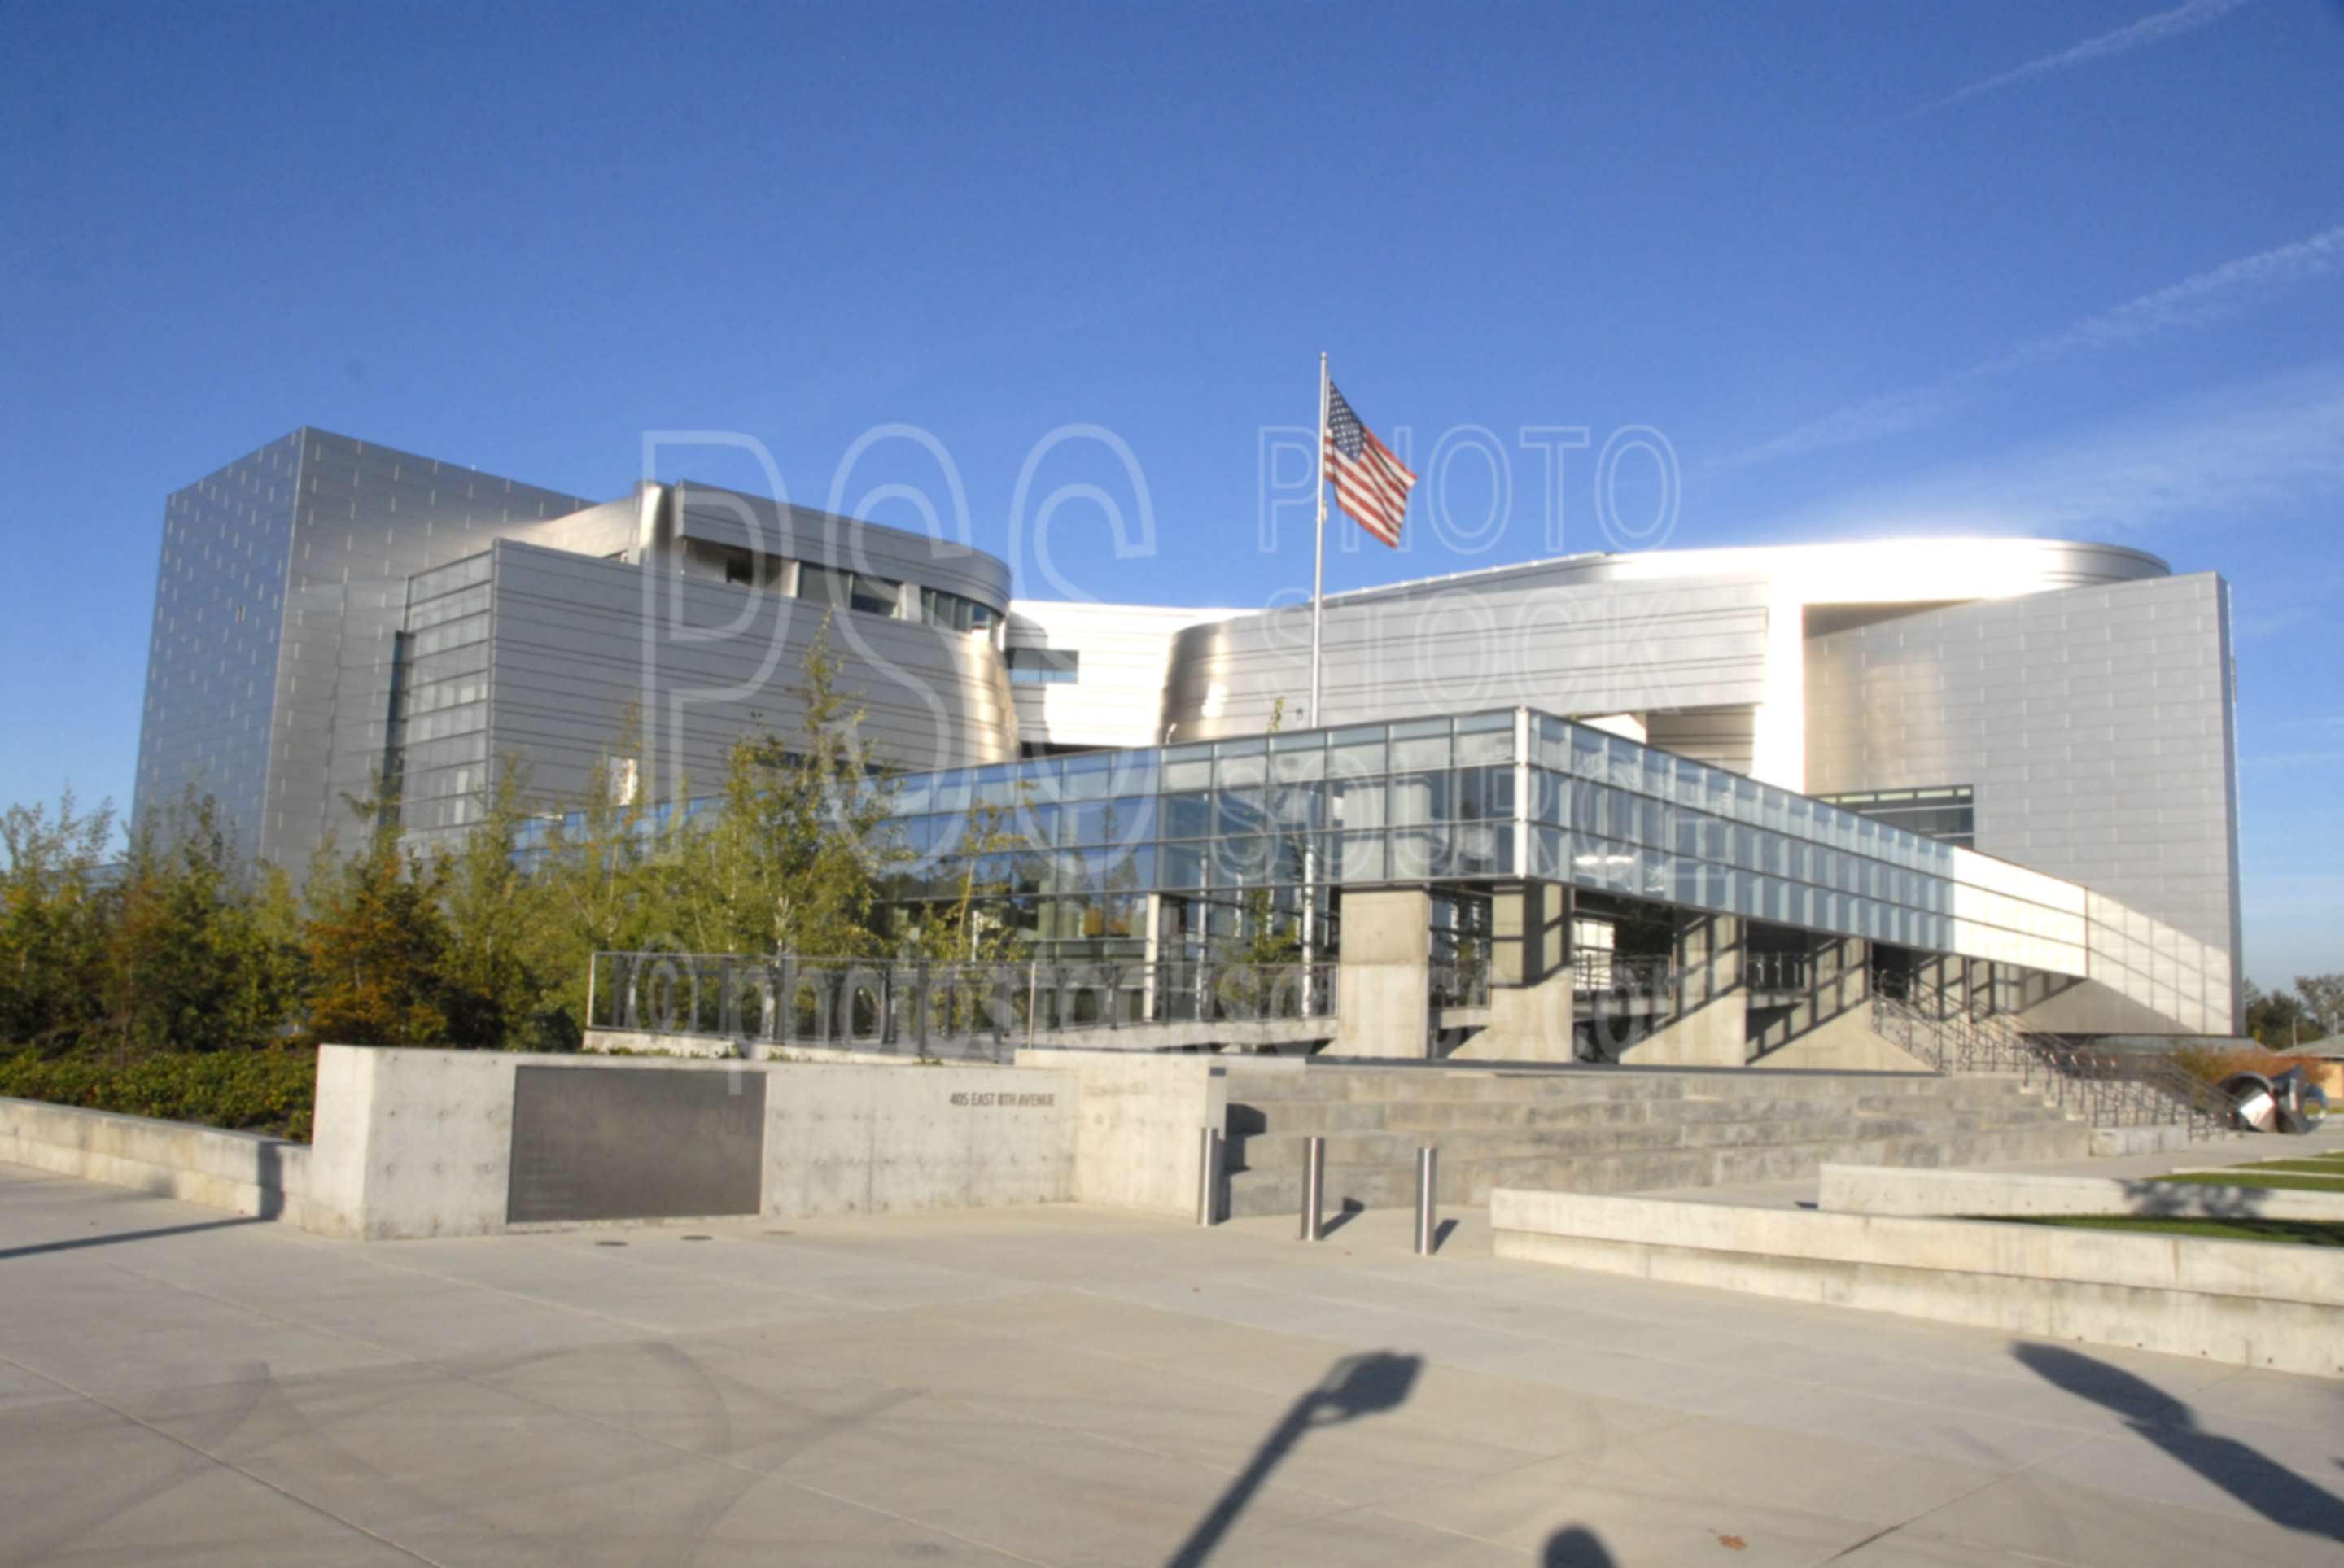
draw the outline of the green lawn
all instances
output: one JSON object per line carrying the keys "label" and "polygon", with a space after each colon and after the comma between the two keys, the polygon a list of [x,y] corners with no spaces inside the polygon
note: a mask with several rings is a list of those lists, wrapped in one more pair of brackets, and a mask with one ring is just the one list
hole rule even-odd
{"label": "green lawn", "polygon": [[2285,1243],[2321,1247],[2344,1247],[2344,1222],[2242,1218],[2212,1219],[2120,1216],[2048,1216],[2029,1218],[1999,1217],[2004,1222],[2224,1240]]}
{"label": "green lawn", "polygon": [[2286,1172],[2267,1172],[2247,1167],[2222,1171],[2182,1173],[2151,1179],[2158,1181],[2183,1184],[2248,1187],[2325,1192],[2344,1193],[2344,1176],[2328,1177]]}

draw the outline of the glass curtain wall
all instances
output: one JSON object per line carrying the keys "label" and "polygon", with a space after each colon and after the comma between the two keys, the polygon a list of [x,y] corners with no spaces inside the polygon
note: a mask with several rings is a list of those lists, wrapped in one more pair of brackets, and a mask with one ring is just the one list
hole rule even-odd
{"label": "glass curtain wall", "polygon": [[891,893],[904,906],[955,899],[973,856],[978,882],[1005,889],[1001,913],[1048,958],[1142,957],[1153,937],[1159,958],[1198,956],[1274,923],[1332,957],[1342,889],[1369,884],[1485,884],[1528,875],[1640,899],[1942,951],[1950,945],[1951,848],[1725,770],[1544,714],[1502,709],[1452,718],[1281,733],[1155,749],[1097,752],[890,779],[893,847],[904,858]]}
{"label": "glass curtain wall", "polygon": [[488,654],[490,618],[490,554],[483,552],[409,578],[409,602],[398,648],[389,751],[384,770],[386,785],[398,798],[400,827],[426,844],[449,840],[478,820],[486,778]]}

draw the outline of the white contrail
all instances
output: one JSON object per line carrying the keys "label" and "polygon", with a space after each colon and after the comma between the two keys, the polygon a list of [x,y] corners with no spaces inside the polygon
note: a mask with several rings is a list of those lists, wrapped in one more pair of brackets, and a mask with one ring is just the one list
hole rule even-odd
{"label": "white contrail", "polygon": [[2212,23],[2246,4],[2248,0],[2188,0],[2181,5],[1966,86],[1915,112],[1923,116],[2019,83],[2123,54],[2191,32]]}
{"label": "white contrail", "polygon": [[2114,422],[1926,472],[1773,518],[1761,528],[1768,537],[1819,538],[1965,534],[2118,537],[2142,528],[2229,528],[2331,507],[2344,492],[2344,361],[2317,363],[2179,402],[2128,412]]}
{"label": "white contrail", "polygon": [[1977,385],[2082,352],[2123,347],[2165,334],[2205,326],[2238,313],[2266,295],[2344,269],[2344,224],[2306,238],[2238,259],[2117,305],[2051,334],[1925,385],[1886,393],[1839,409],[1727,460],[1745,463],[1887,437],[1932,424],[1955,411]]}

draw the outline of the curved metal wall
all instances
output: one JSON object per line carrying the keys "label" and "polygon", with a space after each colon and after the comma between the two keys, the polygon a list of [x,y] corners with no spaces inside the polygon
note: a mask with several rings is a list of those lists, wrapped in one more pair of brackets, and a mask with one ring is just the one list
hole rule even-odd
{"label": "curved metal wall", "polygon": [[[803,721],[803,656],[824,622],[824,607],[806,600],[508,542],[496,548],[489,756],[520,755],[530,759],[532,793],[558,800],[581,796],[597,759],[611,754],[631,712],[641,730],[642,783],[650,799],[709,793],[719,782],[728,749],[742,734],[769,730],[788,743]],[[914,770],[1004,761],[1017,756],[1017,727],[1001,658],[986,637],[840,608],[830,617],[830,647],[842,661],[840,689],[865,710],[862,728],[877,762]]]}
{"label": "curved metal wall", "polygon": [[[1811,605],[1874,605],[1890,619],[1955,600],[1990,599],[2169,576],[2165,561],[2127,547],[2041,539],[1926,539],[1576,556],[1434,578],[1329,598],[1324,618],[1325,723],[1360,722],[1517,704],[1574,714],[1734,709],[1765,700],[1769,617]],[[1158,726],[1186,739],[1260,731],[1282,697],[1288,724],[1308,722],[1309,609],[1304,605],[1188,628],[1174,638]]]}
{"label": "curved metal wall", "polygon": [[972,546],[711,487],[679,484],[673,487],[672,524],[676,538],[698,539],[958,594],[1005,614],[1009,607],[1010,570],[1004,561]]}
{"label": "curved metal wall", "polygon": [[1526,706],[1578,713],[1728,706],[1758,702],[1763,679],[1767,616],[1764,582],[1744,578],[1573,582],[1571,568],[1528,568],[1462,585],[1437,582],[1329,601],[1324,621],[1324,715],[1308,715],[1310,628],[1308,606],[1187,628],[1174,639],[1161,718],[1183,739],[1260,732],[1281,698],[1288,725],[1347,723],[1452,713],[1492,706]]}

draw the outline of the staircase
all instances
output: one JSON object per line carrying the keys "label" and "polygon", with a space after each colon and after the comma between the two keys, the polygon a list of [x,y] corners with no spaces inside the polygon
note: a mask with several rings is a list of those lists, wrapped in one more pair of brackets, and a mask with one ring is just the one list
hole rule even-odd
{"label": "staircase", "polygon": [[2096,1050],[2037,1035],[2005,1014],[1975,1014],[1963,1003],[1940,992],[1925,990],[1910,1000],[1876,996],[1871,1023],[1879,1035],[1944,1073],[2016,1075],[2022,1084],[2096,1129],[2178,1126],[2191,1143],[2236,1136],[2234,1108],[2228,1096],[2191,1076],[2170,1060],[2149,1052]]}
{"label": "staircase", "polygon": [[1299,1071],[1229,1070],[1228,1132],[1228,1211],[1235,1217],[1298,1211],[1306,1139],[1325,1137],[1328,1206],[1389,1207],[1412,1203],[1416,1150],[1428,1144],[1440,1149],[1440,1201],[1480,1206],[1497,1185],[1606,1193],[1795,1180],[1814,1175],[1824,1161],[1926,1167],[2084,1158],[2091,1131],[2008,1075],[1943,1077],[1764,1072],[1670,1072],[1607,1068],[1523,1072],[1313,1067]]}

